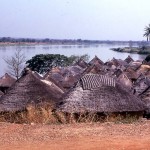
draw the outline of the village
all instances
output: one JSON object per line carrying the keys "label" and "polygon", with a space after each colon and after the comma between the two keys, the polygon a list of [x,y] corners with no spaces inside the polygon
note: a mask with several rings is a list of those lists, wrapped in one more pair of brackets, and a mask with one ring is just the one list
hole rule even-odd
{"label": "village", "polygon": [[[150,113],[150,68],[149,63],[145,60],[142,61],[134,60],[129,56],[124,60],[114,58],[110,61],[104,62],[96,56],[88,63],[81,59],[69,66],[65,67],[54,67],[43,76],[42,76],[28,68],[24,69],[21,77],[17,80],[12,77],[7,73],[0,78],[0,120],[13,123],[59,123],[88,122],[101,122],[123,120],[125,119],[136,120],[143,118],[143,117],[149,119]],[[41,115],[43,109],[45,109],[47,115]],[[33,107],[36,112],[36,117],[34,112],[33,114]]]}

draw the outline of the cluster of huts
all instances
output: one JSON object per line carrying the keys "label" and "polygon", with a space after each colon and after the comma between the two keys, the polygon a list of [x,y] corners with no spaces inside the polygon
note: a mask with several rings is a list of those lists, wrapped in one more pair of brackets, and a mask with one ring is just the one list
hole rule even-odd
{"label": "cluster of huts", "polygon": [[92,113],[103,114],[126,114],[135,115],[141,118],[145,114],[148,116],[150,113],[150,65],[141,61],[135,61],[129,55],[125,60],[117,59],[113,58],[112,60],[105,62],[105,63],[96,56],[88,63],[83,60],[79,60],[70,66],[66,67],[56,67],[52,69],[43,76],[39,75],[38,73],[33,71],[26,67],[23,72],[21,77],[17,80],[6,74],[0,78],[0,112],[22,111],[26,109],[27,105],[32,104],[37,104],[42,102],[46,102],[50,103],[54,111],[58,112],[62,112],[68,114]]}

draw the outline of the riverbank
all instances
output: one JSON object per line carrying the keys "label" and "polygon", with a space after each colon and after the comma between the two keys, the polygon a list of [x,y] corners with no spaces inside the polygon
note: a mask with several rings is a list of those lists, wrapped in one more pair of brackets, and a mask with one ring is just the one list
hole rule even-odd
{"label": "riverbank", "polygon": [[140,54],[150,54],[150,46],[144,46],[140,47],[125,47],[119,48],[121,47],[117,48],[111,48],[111,50],[119,52],[129,53]]}

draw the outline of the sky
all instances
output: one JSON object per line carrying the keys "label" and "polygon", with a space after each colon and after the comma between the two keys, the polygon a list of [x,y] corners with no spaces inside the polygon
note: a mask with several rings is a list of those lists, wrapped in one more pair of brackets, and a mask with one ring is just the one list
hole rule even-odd
{"label": "sky", "polygon": [[1,17],[0,26],[0,37],[10,37],[39,38],[62,39],[78,39],[101,40],[147,40],[143,36],[145,26],[147,26],[150,22],[150,7],[150,0],[0,0],[0,19]]}

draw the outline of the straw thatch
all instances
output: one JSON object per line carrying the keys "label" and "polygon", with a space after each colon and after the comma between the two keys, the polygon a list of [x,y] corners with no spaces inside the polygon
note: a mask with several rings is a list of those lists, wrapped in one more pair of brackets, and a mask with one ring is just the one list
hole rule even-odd
{"label": "straw thatch", "polygon": [[114,71],[113,76],[118,77],[123,73],[123,70],[119,69],[118,69]]}
{"label": "straw thatch", "polygon": [[99,64],[100,65],[104,65],[104,62],[101,60],[96,56],[87,64],[91,65],[95,65]]}
{"label": "straw thatch", "polygon": [[143,63],[140,61],[133,61],[135,62],[130,62],[128,68],[131,68],[136,71],[141,65]]}
{"label": "straw thatch", "polygon": [[[146,108],[145,107],[144,103],[138,98],[130,93],[126,90],[119,84],[109,77],[100,75],[88,74],[81,78],[81,79],[78,83],[75,88],[71,89],[69,93],[65,96],[63,100],[58,106],[57,112],[58,111],[66,112],[70,113],[91,112],[119,112],[135,112],[142,111]],[[84,85],[87,83],[87,86]],[[92,81],[91,79],[92,76]],[[102,79],[104,78],[105,80]]]}
{"label": "straw thatch", "polygon": [[140,65],[140,66],[136,71],[139,76],[141,73],[145,75],[148,74],[149,70],[150,72],[150,66],[148,65]]}
{"label": "straw thatch", "polygon": [[51,73],[53,74],[48,73],[42,78],[45,80],[52,82],[63,91],[65,91],[65,90],[62,85],[63,79],[63,77],[58,73]]}
{"label": "straw thatch", "polygon": [[144,101],[144,103],[145,103],[147,107],[146,112],[146,114],[150,114],[150,85],[149,87],[145,89],[146,90],[142,92],[139,96],[141,97],[142,101]]}
{"label": "straw thatch", "polygon": [[134,94],[140,95],[142,93],[150,86],[150,79],[149,79],[146,77],[142,75],[141,75],[134,84],[133,86],[134,92]]}
{"label": "straw thatch", "polygon": [[44,80],[41,80],[30,70],[25,69],[24,73],[20,79],[16,81],[14,85],[7,91],[7,93],[0,98],[0,111],[17,111],[25,109],[28,104],[35,104],[46,101],[47,102],[51,103],[51,105],[53,105],[57,102],[58,102],[62,95],[63,95],[63,91],[55,87],[57,86],[52,82]]}
{"label": "straw thatch", "polygon": [[53,79],[61,89],[64,88],[64,89],[68,89],[72,87],[78,80],[81,76],[82,73],[84,69],[79,66],[69,66],[67,67],[59,68],[59,71],[57,68],[57,71],[54,71],[54,69],[48,72],[44,77],[44,79],[49,80],[49,79]]}
{"label": "straw thatch", "polygon": [[120,74],[117,79],[118,82],[122,84],[120,85],[126,86],[124,87],[128,88],[128,90],[130,90],[132,86],[132,82],[124,72]]}
{"label": "straw thatch", "polygon": [[126,61],[128,64],[134,61],[129,54],[128,57],[123,61]]}
{"label": "straw thatch", "polygon": [[138,78],[138,74],[137,73],[134,69],[130,68],[127,68],[124,72],[131,81],[133,82]]}
{"label": "straw thatch", "polygon": [[81,68],[85,68],[89,65],[82,59],[79,59],[78,61],[73,64],[73,66],[80,66]]}
{"label": "straw thatch", "polygon": [[11,87],[15,82],[17,80],[12,77],[7,73],[5,73],[5,75],[0,78],[0,87],[6,87],[8,88]]}
{"label": "straw thatch", "polygon": [[126,61],[119,59],[115,59],[114,57],[111,61],[113,65],[115,65],[117,67],[121,66],[119,67],[123,66],[126,67],[128,65]]}

